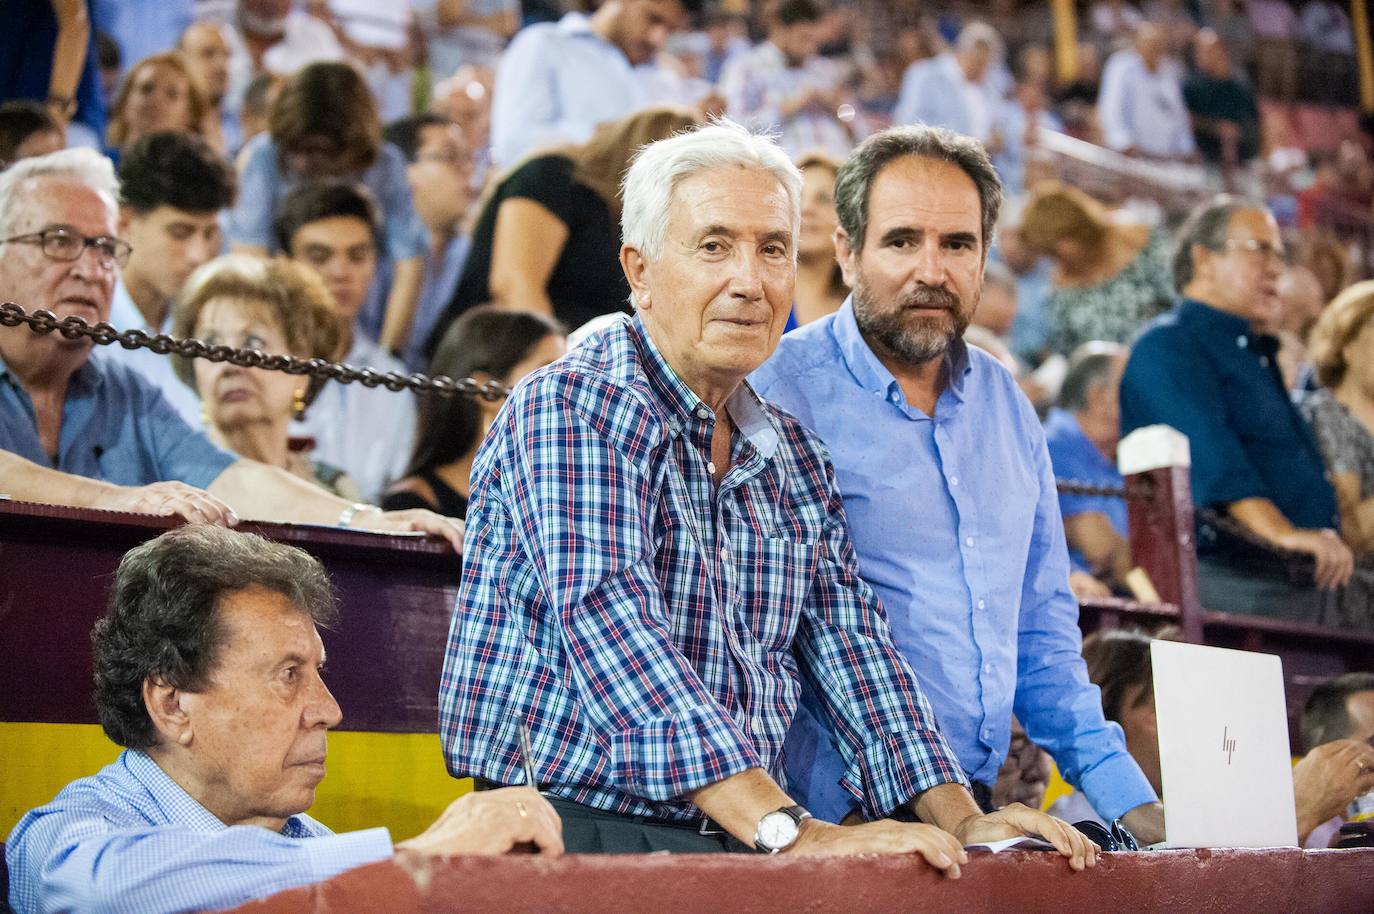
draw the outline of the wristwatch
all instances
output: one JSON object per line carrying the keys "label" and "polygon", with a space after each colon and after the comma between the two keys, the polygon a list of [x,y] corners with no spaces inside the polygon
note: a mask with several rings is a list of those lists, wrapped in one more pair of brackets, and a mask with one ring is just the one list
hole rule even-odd
{"label": "wristwatch", "polygon": [[801,822],[814,817],[801,805],[792,805],[767,813],[759,821],[754,838],[754,843],[757,850],[769,854],[777,854],[791,847],[797,841]]}

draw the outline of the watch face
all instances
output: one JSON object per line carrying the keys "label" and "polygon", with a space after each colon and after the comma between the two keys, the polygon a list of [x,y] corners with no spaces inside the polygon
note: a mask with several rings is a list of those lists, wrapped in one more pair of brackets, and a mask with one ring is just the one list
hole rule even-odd
{"label": "watch face", "polygon": [[761,819],[757,831],[757,838],[760,843],[771,849],[782,849],[788,847],[796,840],[799,830],[798,823],[786,813],[781,811],[776,811],[768,814]]}

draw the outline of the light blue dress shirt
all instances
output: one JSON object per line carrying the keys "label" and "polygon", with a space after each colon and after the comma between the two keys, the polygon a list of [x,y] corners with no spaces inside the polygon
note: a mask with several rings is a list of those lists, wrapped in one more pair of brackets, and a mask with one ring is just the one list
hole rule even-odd
{"label": "light blue dress shirt", "polygon": [[592,30],[587,15],[570,11],[557,23],[538,23],[520,30],[503,54],[496,75],[492,114],[492,151],[495,162],[507,166],[534,149],[550,145],[586,142],[598,124],[626,117],[650,103],[647,90],[621,49]]}
{"label": "light blue dress shirt", "polygon": [[[949,385],[938,399],[933,418],[908,404],[892,374],[870,350],[858,329],[848,300],[838,312],[784,336],[774,356],[750,378],[761,395],[781,406],[822,437],[831,453],[862,576],[875,588],[887,609],[895,641],[914,669],[953,751],[970,779],[991,785],[1007,752],[1013,710],[1035,742],[1051,753],[1067,781],[1083,790],[1106,818],[1114,818],[1156,796],[1125,748],[1121,729],[1103,718],[1098,689],[1089,682],[1082,657],[1077,602],[1068,587],[1069,563],[1045,437],[1033,409],[1005,368],[980,350],[958,343],[950,350]],[[799,715],[787,740],[788,777],[794,796],[821,817],[838,821],[854,804],[837,782],[838,756],[815,714]]]}
{"label": "light blue dress shirt", "polygon": [[10,878],[9,902],[17,914],[45,912],[88,912],[146,914],[223,908],[329,878],[348,869],[390,858],[394,849],[387,829],[377,828],[337,835],[305,814],[290,817],[279,834],[258,826],[226,826],[167,776],[150,756],[128,749],[98,774],[71,782],[50,803],[26,814],[10,835],[4,850]]}
{"label": "light blue dress shirt", "polygon": [[39,438],[32,401],[15,376],[0,359],[0,447],[41,466],[125,486],[141,486],[162,481],[180,481],[199,488],[207,487],[238,457],[216,446],[203,431],[189,427],[158,389],[131,368],[116,363],[97,350],[70,378],[63,409],[56,463],[49,458]]}
{"label": "light blue dress shirt", "polygon": [[[105,357],[128,366],[142,375],[163,394],[166,399],[192,428],[199,429],[203,427],[201,401],[195,391],[181,380],[173,369],[173,356],[160,354],[150,349],[127,350],[117,344],[101,350]],[[109,321],[119,331],[138,329],[150,334],[170,333],[170,315],[161,327],[151,327],[132,299],[121,277],[115,287]]]}

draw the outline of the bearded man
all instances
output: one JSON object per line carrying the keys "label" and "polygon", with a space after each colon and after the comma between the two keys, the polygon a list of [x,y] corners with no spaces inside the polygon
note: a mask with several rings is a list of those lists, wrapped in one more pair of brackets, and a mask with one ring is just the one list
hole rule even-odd
{"label": "bearded man", "polygon": [[[910,662],[980,803],[990,804],[990,788],[1008,751],[1013,710],[1032,740],[1051,753],[1066,779],[1083,792],[1106,821],[1120,818],[1144,841],[1163,839],[1163,811],[1154,791],[1126,750],[1119,727],[1106,721],[1081,657],[1077,602],[1068,586],[1069,559],[1045,437],[1034,411],[1005,367],[961,339],[978,303],[987,249],[1002,197],[999,180],[981,144],[947,130],[920,126],[889,129],[868,139],[846,160],[836,180],[836,255],[852,294],[838,312],[784,337],[774,356],[750,377],[759,394],[789,411],[827,442],[863,578],[881,595],[897,646]],[[785,751],[792,790],[816,815],[838,822],[856,806],[841,783],[846,761],[810,695],[805,694]]]}

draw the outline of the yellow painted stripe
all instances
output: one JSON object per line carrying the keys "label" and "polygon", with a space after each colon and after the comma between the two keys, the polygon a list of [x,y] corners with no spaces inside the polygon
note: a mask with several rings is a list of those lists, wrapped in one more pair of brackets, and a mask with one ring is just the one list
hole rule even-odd
{"label": "yellow painted stripe", "polygon": [[[453,780],[446,771],[437,734],[405,734],[337,731],[329,736],[328,774],[320,787],[310,814],[338,832],[378,826],[388,827],[395,842],[422,832],[453,799],[471,790],[471,779]],[[0,722],[0,839],[6,836],[27,810],[45,804],[68,782],[94,773],[115,759],[120,751],[97,725]]]}

